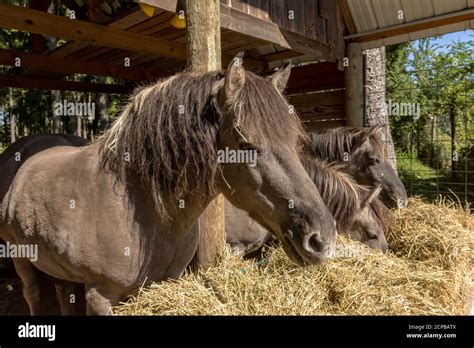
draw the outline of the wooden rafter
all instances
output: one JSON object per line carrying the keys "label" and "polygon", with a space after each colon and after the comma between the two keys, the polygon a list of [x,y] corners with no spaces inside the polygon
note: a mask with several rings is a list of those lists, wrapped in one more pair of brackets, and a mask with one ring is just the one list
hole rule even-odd
{"label": "wooden rafter", "polygon": [[[38,34],[47,35],[77,41],[81,41],[86,42],[91,45],[99,45],[131,51],[142,52],[157,56],[162,56],[184,61],[186,60],[186,48],[184,44],[174,42],[151,36],[131,32],[119,29],[109,26],[100,25],[75,19],[75,20],[59,16],[48,14],[18,6],[4,5],[0,4],[0,27],[20,30]],[[267,66],[265,62],[252,59],[246,59],[244,63],[249,67],[265,70]],[[232,60],[233,56],[223,53],[222,58],[223,64],[227,64]]]}
{"label": "wooden rafter", "polygon": [[156,69],[143,69],[106,64],[94,62],[82,62],[74,59],[66,58],[61,58],[45,55],[26,52],[21,52],[10,50],[0,49],[0,65],[15,66],[15,60],[20,57],[21,67],[30,68],[34,70],[51,72],[53,73],[68,74],[79,73],[88,75],[103,76],[109,76],[121,79],[137,81],[150,80],[150,81],[168,75]]}
{"label": "wooden rafter", "polygon": [[47,35],[72,40],[81,41],[85,41],[93,45],[100,45],[127,50],[146,52],[150,54],[184,60],[186,59],[186,50],[184,45],[154,37],[147,36],[75,19],[75,20],[38,11],[18,6],[4,5],[0,3],[0,27],[15,29],[37,34]]}
{"label": "wooden rafter", "polygon": [[90,92],[112,94],[125,94],[129,93],[133,90],[133,86],[110,84],[91,83],[79,82],[61,80],[27,77],[0,75],[0,85],[10,87],[14,87],[28,89],[51,90],[64,90],[69,91]]}

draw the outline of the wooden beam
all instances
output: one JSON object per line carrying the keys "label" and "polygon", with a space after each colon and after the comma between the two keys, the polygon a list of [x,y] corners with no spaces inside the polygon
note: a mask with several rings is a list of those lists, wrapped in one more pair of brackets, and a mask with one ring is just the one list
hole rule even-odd
{"label": "wooden beam", "polygon": [[[186,49],[184,44],[158,38],[133,32],[133,26],[149,18],[138,9],[132,11],[126,16],[122,17],[118,20],[109,24],[107,27],[96,25],[97,27],[118,31],[124,33],[141,37],[145,41],[149,40],[149,44],[152,45],[156,44],[156,40],[169,43],[176,47],[179,47],[180,53],[184,52],[184,56],[177,60],[185,61],[186,59],[185,53]],[[101,45],[114,48],[121,48],[130,51],[136,51],[150,53],[148,50],[135,49],[132,47],[123,48],[110,44],[86,40],[87,41],[75,42],[70,42],[60,47],[51,53],[52,56],[64,57],[90,45]],[[255,59],[246,58],[244,65],[249,68],[262,71],[267,70],[268,66],[266,62]],[[229,54],[223,53],[222,56],[222,64],[227,65],[232,60],[233,56]],[[169,3],[173,2],[173,0],[165,1],[165,5],[169,8]],[[0,26],[2,19],[0,15]],[[163,56],[170,57],[165,55],[161,55]]]}
{"label": "wooden beam", "polygon": [[50,90],[63,90],[67,91],[90,92],[113,94],[128,94],[133,90],[133,86],[109,84],[89,83],[60,80],[46,79],[27,77],[10,76],[6,75],[0,75],[0,85],[5,86],[27,89]]}
{"label": "wooden beam", "polygon": [[349,60],[349,65],[345,70],[346,103],[345,106],[347,125],[353,127],[364,127],[364,110],[363,69],[363,59],[360,44],[356,43],[350,43],[347,47],[347,56]]}
{"label": "wooden beam", "polygon": [[299,56],[303,55],[302,53],[290,50],[286,50],[284,51],[280,51],[272,53],[267,54],[260,57],[266,62],[270,62],[289,59]]}
{"label": "wooden beam", "polygon": [[102,45],[110,47],[133,51],[146,52],[150,54],[184,60],[186,59],[186,50],[184,45],[154,37],[142,35],[79,20],[75,20],[17,6],[6,5],[0,4],[0,27],[20,30],[38,34],[47,35],[72,40],[85,41],[93,45]]}
{"label": "wooden beam", "polygon": [[410,33],[434,28],[474,19],[474,9],[469,9],[467,10],[459,11],[438,16],[423,19],[389,27],[355,34],[346,36],[345,39],[360,43],[372,41]]}
{"label": "wooden beam", "polygon": [[288,84],[285,92],[288,94],[293,94],[307,92],[312,92],[324,90],[344,88],[344,72],[337,69],[337,63],[323,62],[322,63],[312,64],[294,68],[292,70]]}
{"label": "wooden beam", "polygon": [[104,64],[95,62],[82,62],[74,59],[64,58],[26,52],[22,52],[10,50],[0,49],[0,65],[15,66],[15,59],[20,57],[21,63],[21,67],[26,68],[30,68],[34,70],[63,74],[71,74],[76,73],[99,76],[110,76],[126,80],[139,81],[147,80],[151,81],[169,75],[156,69],[141,69],[108,64]]}
{"label": "wooden beam", "polygon": [[[108,27],[118,29],[124,30],[129,28],[149,18],[138,8],[133,8],[124,14],[120,16],[117,20],[107,25]],[[60,57],[64,57],[69,55],[82,49],[88,46],[88,42],[71,41],[57,48],[49,54]],[[158,12],[155,16],[159,14]]]}
{"label": "wooden beam", "polygon": [[[237,10],[233,8],[221,3],[220,7],[221,15],[221,27],[230,30],[262,40],[262,44],[267,43],[277,44],[283,48],[290,49],[305,54],[309,54],[329,60],[337,59],[331,55],[331,51],[327,45],[322,44],[318,41],[306,37],[281,27],[276,24]],[[178,0],[135,0],[138,2],[143,3],[172,12],[176,11]]]}
{"label": "wooden beam", "polygon": [[[32,51],[35,53],[40,53],[40,54],[46,51],[46,46],[42,35],[35,34],[31,34],[31,41]],[[49,7],[51,3],[51,0],[29,0],[28,3],[29,8],[43,12],[47,12]]]}
{"label": "wooden beam", "polygon": [[292,49],[295,51],[314,56],[316,58],[320,58],[329,61],[336,61],[337,58],[343,58],[341,57],[336,57],[333,49],[329,45],[308,37],[289,30],[284,28],[280,28],[280,30],[283,34],[290,44]]}
{"label": "wooden beam", "polygon": [[291,45],[281,32],[279,26],[276,24],[242,12],[234,9],[221,3],[221,27],[230,30],[262,40],[268,43],[273,43],[287,49],[292,49]]}

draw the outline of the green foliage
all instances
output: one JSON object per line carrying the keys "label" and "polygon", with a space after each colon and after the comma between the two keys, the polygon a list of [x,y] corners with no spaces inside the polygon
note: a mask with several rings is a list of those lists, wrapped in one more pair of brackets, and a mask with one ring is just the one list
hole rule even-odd
{"label": "green foliage", "polygon": [[[452,154],[466,153],[469,148],[473,146],[472,140],[474,134],[473,109],[472,97],[474,93],[473,78],[473,66],[474,46],[473,42],[454,42],[446,46],[439,46],[430,38],[394,46],[387,49],[387,100],[399,103],[420,103],[420,116],[417,120],[410,116],[390,116],[393,135],[398,149],[406,153],[413,153],[427,165],[445,170],[450,169]],[[455,125],[455,153],[451,145],[451,122]]]}

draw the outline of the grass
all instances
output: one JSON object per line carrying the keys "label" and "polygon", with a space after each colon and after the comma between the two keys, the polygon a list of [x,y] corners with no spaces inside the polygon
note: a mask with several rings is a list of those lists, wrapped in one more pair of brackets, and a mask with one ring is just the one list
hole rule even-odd
{"label": "grass", "polygon": [[437,175],[436,170],[428,166],[421,162],[415,154],[411,154],[403,152],[397,150],[396,154],[397,158],[397,167],[400,177],[404,181],[417,180],[436,179]]}
{"label": "grass", "polygon": [[407,193],[411,196],[418,195],[423,197],[432,202],[439,198],[440,195],[448,197],[455,201],[460,201],[463,205],[466,201],[471,205],[471,209],[474,209],[474,192],[468,186],[466,191],[465,179],[463,176],[453,177],[450,172],[441,171],[437,171],[425,164],[414,154],[403,152],[397,150],[397,163],[398,173],[407,190]]}

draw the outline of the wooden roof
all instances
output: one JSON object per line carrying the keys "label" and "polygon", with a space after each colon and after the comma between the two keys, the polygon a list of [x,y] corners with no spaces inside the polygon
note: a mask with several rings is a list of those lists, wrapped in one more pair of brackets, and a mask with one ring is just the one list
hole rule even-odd
{"label": "wooden roof", "polygon": [[[170,20],[183,3],[177,0],[136,0],[155,7],[154,15],[150,18],[135,4],[121,13],[102,23],[94,23],[91,16],[73,19],[43,12],[48,0],[30,0],[30,9],[17,6],[0,5],[0,26],[29,32],[38,35],[47,35],[69,40],[64,44],[50,52],[17,52],[0,49],[0,64],[14,66],[15,57],[22,57],[22,67],[41,72],[41,82],[30,88],[48,88],[48,77],[56,79],[53,85],[58,88],[58,78],[74,73],[109,76],[131,81],[152,80],[182,70],[186,63],[186,29],[177,29],[171,25]],[[251,70],[268,71],[290,58],[297,62],[316,60],[336,61],[344,56],[343,22],[341,14],[333,0],[221,0],[221,34],[223,65],[227,64],[237,52],[246,51],[246,57],[244,61]],[[31,82],[35,75],[31,75],[29,81],[17,82],[22,77],[3,79],[4,83],[21,86]],[[88,2],[90,6],[100,4],[101,0]],[[130,59],[130,66],[124,66],[125,57]],[[75,88],[70,83],[64,89]],[[96,12],[95,18],[102,18]],[[82,11],[89,14],[93,11]]]}
{"label": "wooden roof", "polygon": [[360,43],[362,49],[391,45],[427,37],[440,35],[451,32],[474,29],[474,0],[412,0],[408,1],[402,0],[377,1],[373,0],[337,0],[345,21],[348,33],[345,39]]}

